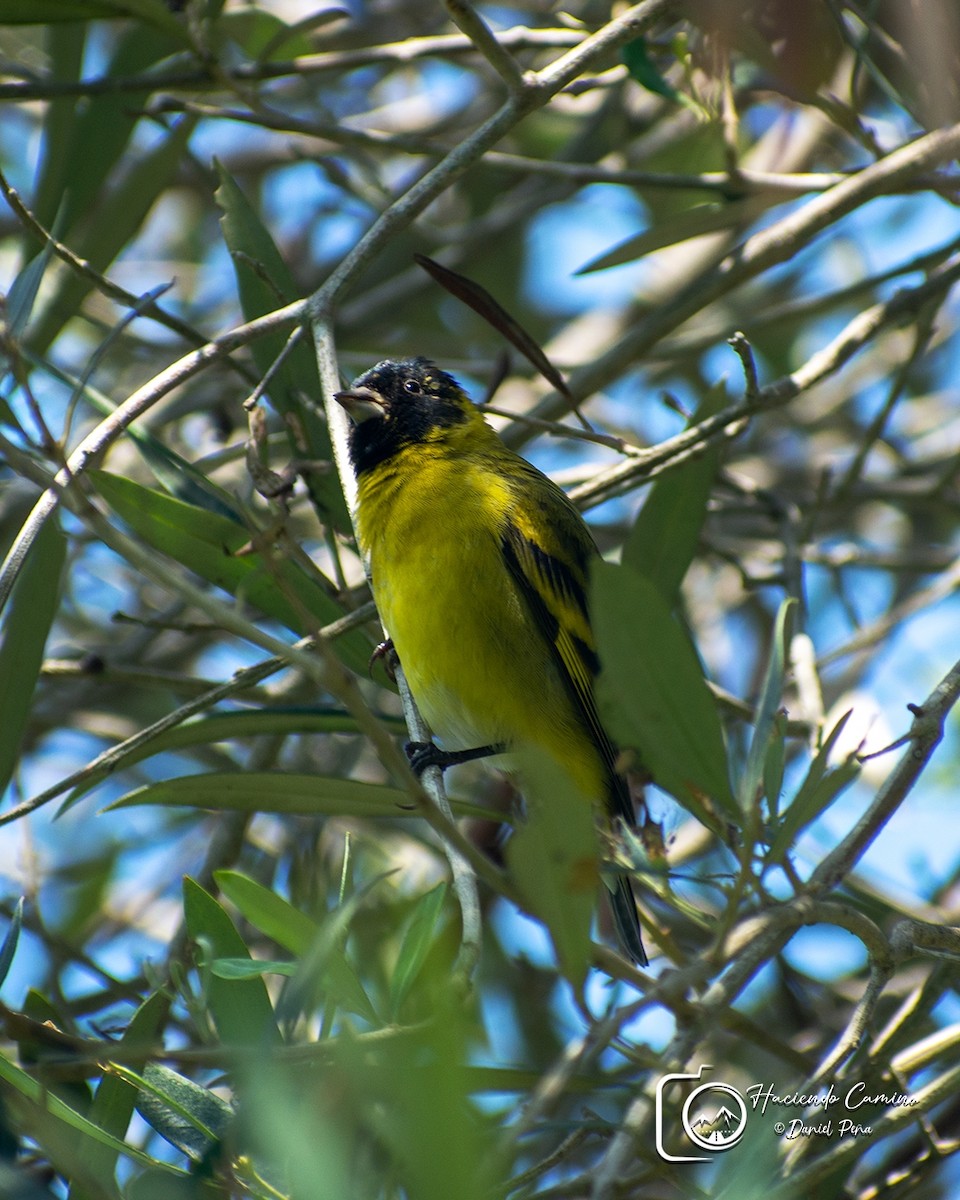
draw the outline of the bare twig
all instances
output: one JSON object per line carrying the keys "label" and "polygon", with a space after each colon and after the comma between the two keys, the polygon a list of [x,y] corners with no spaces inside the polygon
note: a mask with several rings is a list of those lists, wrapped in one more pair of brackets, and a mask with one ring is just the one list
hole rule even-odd
{"label": "bare twig", "polygon": [[[917,138],[815,197],[800,208],[756,234],[723,258],[719,264],[694,278],[671,299],[629,326],[623,338],[568,377],[568,385],[575,396],[582,398],[591,395],[637,360],[643,359],[660,339],[680,326],[687,319],[753,277],[787,259],[802,245],[807,245],[819,233],[871,199],[901,187],[904,182],[953,159],[960,150],[960,123]],[[555,418],[565,410],[565,399],[555,392],[543,400],[533,415]]]}
{"label": "bare twig", "polygon": [[840,334],[793,373],[759,389],[753,398],[735,404],[631,459],[595,476],[589,483],[571,491],[571,498],[583,508],[622,493],[638,481],[654,477],[668,464],[675,466],[716,438],[727,437],[738,430],[742,421],[760,412],[782,406],[838,370],[859,350],[884,330],[915,314],[935,296],[945,294],[960,277],[960,257],[955,257],[921,284],[898,292],[888,301],[874,305],[855,316]]}
{"label": "bare twig", "polygon": [[879,790],[873,802],[851,831],[812,873],[808,885],[811,894],[818,895],[835,887],[846,875],[867,849],[913,788],[943,736],[946,718],[960,696],[960,661],[942,679],[922,706],[910,706],[914,716],[909,735],[910,747]]}
{"label": "bare twig", "polygon": [[[77,81],[47,79],[0,83],[0,100],[23,102],[72,96],[113,95],[126,92],[146,93],[182,89],[194,90],[217,88],[230,81],[244,83],[352,69],[377,64],[395,65],[438,56],[449,57],[476,53],[475,43],[464,34],[442,34],[350,50],[330,51],[307,55],[283,62],[266,61],[242,64],[216,74],[207,66],[130,75],[99,76]],[[517,27],[497,33],[497,40],[506,50],[553,49],[575,46],[587,39],[584,33],[568,29],[532,29]]]}

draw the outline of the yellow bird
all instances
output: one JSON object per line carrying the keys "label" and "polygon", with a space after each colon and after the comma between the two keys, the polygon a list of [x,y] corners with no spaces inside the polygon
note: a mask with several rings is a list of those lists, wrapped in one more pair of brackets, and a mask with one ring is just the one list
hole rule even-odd
{"label": "yellow bird", "polygon": [[[546,752],[610,821],[619,818],[632,826],[636,816],[626,780],[616,770],[616,750],[600,723],[592,689],[598,666],[586,599],[589,563],[599,553],[579,512],[554,482],[505,446],[454,378],[423,357],[380,362],[335,397],[353,420],[348,446],[358,482],[357,533],[369,566],[374,598],[420,711],[449,754],[412,756],[415,770],[434,760],[443,764],[527,746]],[[620,873],[611,889],[611,904],[622,946],[635,961],[647,965],[631,881]]]}

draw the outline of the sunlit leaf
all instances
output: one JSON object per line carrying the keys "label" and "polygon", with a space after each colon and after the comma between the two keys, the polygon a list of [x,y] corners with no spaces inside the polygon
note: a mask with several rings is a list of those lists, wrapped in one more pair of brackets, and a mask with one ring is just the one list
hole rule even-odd
{"label": "sunlit leaf", "polygon": [[[238,872],[222,870],[215,873],[216,882],[224,894],[253,926],[299,957],[306,956],[323,936],[323,925],[295,908],[280,896]],[[344,956],[331,956],[326,963],[326,984],[329,994],[345,1009],[372,1021],[376,1021],[376,1012],[363,986],[349,961]],[[294,969],[282,973],[294,975]]]}
{"label": "sunlit leaf", "polygon": [[[105,765],[89,773],[85,779],[73,789],[58,811],[60,816],[102,782],[146,759],[162,754],[231,741],[242,743],[254,737],[267,735],[322,734],[346,732],[359,733],[359,728],[354,718],[343,712],[326,712],[308,709],[269,708],[260,710],[230,711],[195,718],[166,730]],[[400,735],[406,730],[396,718],[384,718],[384,724]]]}
{"label": "sunlit leaf", "polygon": [[239,872],[225,869],[215,872],[216,884],[250,923],[294,954],[301,955],[306,952],[318,931],[318,924],[274,892]]}
{"label": "sunlit leaf", "polygon": [[217,958],[210,963],[210,971],[220,978],[230,980],[245,980],[257,978],[270,974],[293,976],[297,969],[296,963],[286,960],[274,960],[231,958]]}
{"label": "sunlit leaf", "polygon": [[405,792],[386,786],[339,778],[277,772],[212,772],[176,778],[139,788],[109,805],[107,810],[141,805],[188,806],[218,811],[348,814],[363,817],[397,817],[410,810],[409,798]]}

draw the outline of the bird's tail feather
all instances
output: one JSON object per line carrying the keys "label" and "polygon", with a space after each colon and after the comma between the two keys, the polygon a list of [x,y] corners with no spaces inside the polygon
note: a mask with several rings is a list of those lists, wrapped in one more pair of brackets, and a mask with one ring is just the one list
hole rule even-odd
{"label": "bird's tail feather", "polygon": [[622,947],[631,958],[641,966],[648,966],[648,958],[643,944],[640,924],[633,890],[629,877],[620,873],[616,878],[610,894],[611,910]]}

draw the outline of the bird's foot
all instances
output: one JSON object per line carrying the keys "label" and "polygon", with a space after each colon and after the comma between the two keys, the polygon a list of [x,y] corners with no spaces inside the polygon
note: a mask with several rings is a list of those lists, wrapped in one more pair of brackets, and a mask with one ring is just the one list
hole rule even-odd
{"label": "bird's foot", "polygon": [[451,766],[502,753],[507,749],[503,744],[493,744],[457,751],[444,751],[432,742],[410,742],[406,743],[404,748],[412,770],[419,778],[428,767],[438,767],[442,771]]}

